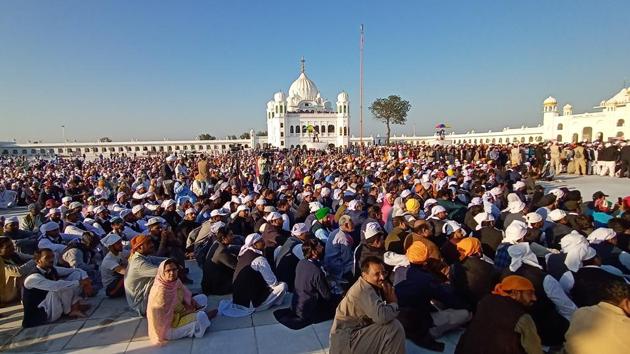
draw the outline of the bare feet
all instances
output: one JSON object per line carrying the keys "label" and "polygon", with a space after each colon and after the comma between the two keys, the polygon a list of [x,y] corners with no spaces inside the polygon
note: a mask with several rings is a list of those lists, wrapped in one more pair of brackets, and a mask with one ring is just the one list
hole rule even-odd
{"label": "bare feet", "polygon": [[72,311],[68,313],[68,316],[72,318],[86,318],[87,316],[82,311],[78,310],[72,310]]}
{"label": "bare feet", "polygon": [[91,305],[89,304],[79,304],[79,310],[83,312],[89,310],[91,307]]}
{"label": "bare feet", "polygon": [[206,311],[206,315],[208,316],[208,319],[212,319],[217,316],[218,312],[217,308],[212,310]]}

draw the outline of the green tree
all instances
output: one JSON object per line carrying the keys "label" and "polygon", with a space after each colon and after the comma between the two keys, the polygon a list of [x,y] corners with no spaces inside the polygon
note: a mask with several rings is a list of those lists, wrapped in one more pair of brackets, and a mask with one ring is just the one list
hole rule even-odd
{"label": "green tree", "polygon": [[227,136],[227,139],[230,140],[236,140],[237,138],[237,136],[235,135],[231,135]]}
{"label": "green tree", "polygon": [[268,134],[268,132],[266,131],[258,131],[256,134],[256,136],[267,136]]}
{"label": "green tree", "polygon": [[409,102],[396,95],[390,95],[389,97],[376,99],[369,108],[370,111],[376,119],[386,124],[387,130],[387,144],[391,143],[390,142],[391,129],[390,124],[397,124],[402,125],[406,123],[406,118],[411,106]]}
{"label": "green tree", "polygon": [[108,137],[103,137],[99,139],[99,142],[112,142],[112,140]]}
{"label": "green tree", "polygon": [[213,136],[207,133],[203,133],[198,136],[198,140],[216,140],[216,137]]}
{"label": "green tree", "polygon": [[249,132],[245,132],[239,136],[239,139],[250,139],[251,137]]}

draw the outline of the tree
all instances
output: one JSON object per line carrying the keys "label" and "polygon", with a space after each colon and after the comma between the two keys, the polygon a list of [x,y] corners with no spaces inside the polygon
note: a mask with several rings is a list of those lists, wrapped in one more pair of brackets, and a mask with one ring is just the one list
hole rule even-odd
{"label": "tree", "polygon": [[386,124],[387,130],[387,144],[391,143],[390,142],[391,129],[390,124],[397,124],[402,125],[406,123],[406,116],[411,107],[409,102],[396,95],[390,95],[389,97],[376,99],[369,108],[370,111],[376,119]]}
{"label": "tree", "polygon": [[268,132],[266,131],[258,131],[256,134],[256,136],[267,136],[268,134]]}
{"label": "tree", "polygon": [[216,140],[216,137],[213,136],[207,133],[203,133],[198,136],[198,140]]}
{"label": "tree", "polygon": [[244,133],[240,135],[239,139],[250,139],[251,137],[249,132],[244,132]]}
{"label": "tree", "polygon": [[112,140],[108,137],[103,137],[99,139],[99,142],[112,142]]}
{"label": "tree", "polygon": [[236,135],[229,135],[228,137],[227,135],[227,140],[235,140],[237,139]]}

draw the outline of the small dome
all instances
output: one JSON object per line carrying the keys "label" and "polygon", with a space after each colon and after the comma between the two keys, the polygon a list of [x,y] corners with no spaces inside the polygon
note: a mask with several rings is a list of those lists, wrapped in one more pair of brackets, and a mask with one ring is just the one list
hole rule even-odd
{"label": "small dome", "polygon": [[282,102],[286,100],[286,95],[282,92],[278,92],[274,94],[274,101],[277,102]]}
{"label": "small dome", "polygon": [[274,106],[274,102],[275,101],[271,100],[269,101],[268,101],[267,105],[267,109],[269,110],[273,110]]}
{"label": "small dome", "polygon": [[554,97],[550,96],[548,98],[544,100],[543,104],[546,105],[555,105],[557,104],[557,100]]}
{"label": "small dome", "polygon": [[567,109],[571,109],[572,107],[572,105],[568,104],[567,104],[562,108]]}
{"label": "small dome", "polygon": [[338,96],[337,98],[338,102],[347,102],[349,101],[349,97],[347,93],[344,91],[342,91]]}

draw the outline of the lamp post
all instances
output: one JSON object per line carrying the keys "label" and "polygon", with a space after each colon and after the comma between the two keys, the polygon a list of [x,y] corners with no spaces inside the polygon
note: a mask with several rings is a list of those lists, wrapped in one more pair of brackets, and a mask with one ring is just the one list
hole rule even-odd
{"label": "lamp post", "polygon": [[61,125],[62,131],[62,138],[64,143],[66,142],[65,129],[65,125]]}

